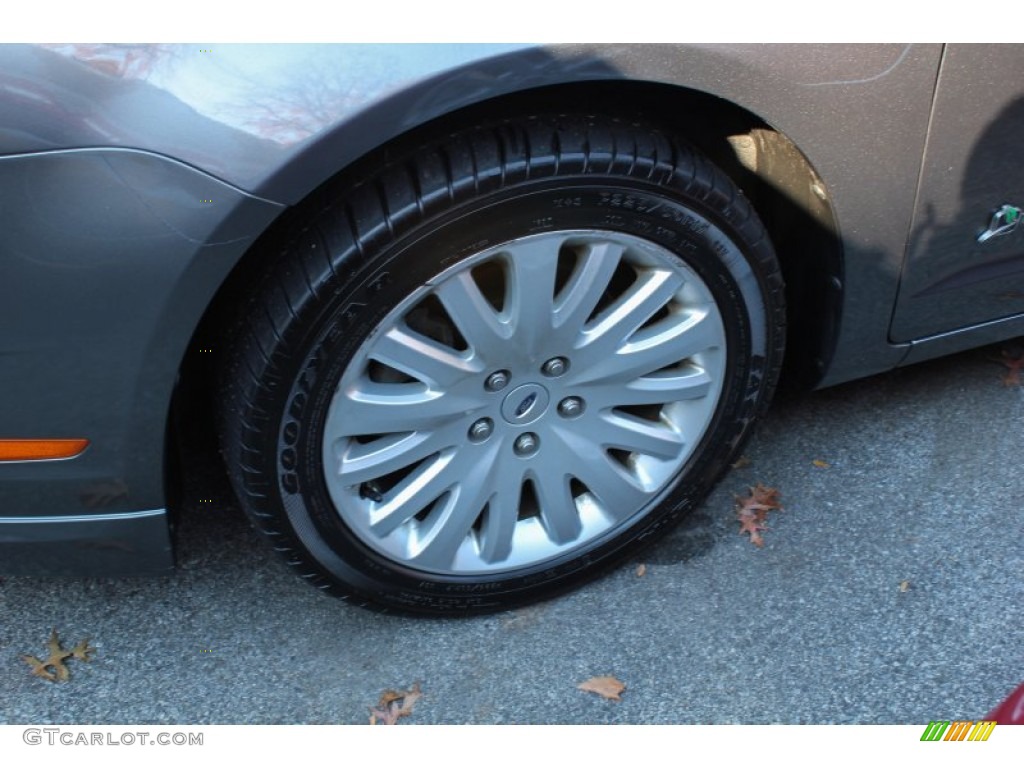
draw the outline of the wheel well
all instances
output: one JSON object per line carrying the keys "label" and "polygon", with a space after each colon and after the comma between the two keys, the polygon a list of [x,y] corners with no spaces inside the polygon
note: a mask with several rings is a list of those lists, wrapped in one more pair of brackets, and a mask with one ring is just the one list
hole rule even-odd
{"label": "wheel well", "polygon": [[[827,368],[835,342],[841,305],[842,253],[835,217],[823,182],[795,144],[754,115],[730,102],[704,93],[662,84],[615,81],[597,81],[547,87],[506,95],[455,111],[402,134],[338,173],[279,218],[246,253],[218,291],[197,328],[181,368],[172,406],[173,418],[189,424],[208,423],[215,394],[211,385],[226,329],[239,322],[241,305],[267,270],[261,266],[278,252],[277,240],[292,219],[325,190],[357,182],[389,156],[479,121],[534,114],[604,113],[658,125],[693,144],[728,174],[748,197],[767,228],[781,264],[786,283],[789,328],[783,383],[802,389],[816,385]],[[179,443],[210,439],[212,433],[197,428],[177,430]],[[214,349],[213,354],[198,355],[197,349]]]}

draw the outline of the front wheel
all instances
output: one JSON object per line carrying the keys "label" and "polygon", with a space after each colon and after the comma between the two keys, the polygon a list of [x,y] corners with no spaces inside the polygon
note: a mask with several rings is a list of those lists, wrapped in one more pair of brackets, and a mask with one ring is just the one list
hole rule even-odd
{"label": "front wheel", "polygon": [[771,393],[781,363],[784,309],[778,265],[760,222],[734,185],[705,159],[655,130],[604,119],[530,119],[471,130],[398,159],[363,184],[324,191],[258,293],[227,370],[228,406],[222,410],[223,449],[242,504],[302,575],[324,588],[379,606],[433,614],[503,609],[563,591],[618,562],[695,507],[724,470]]}

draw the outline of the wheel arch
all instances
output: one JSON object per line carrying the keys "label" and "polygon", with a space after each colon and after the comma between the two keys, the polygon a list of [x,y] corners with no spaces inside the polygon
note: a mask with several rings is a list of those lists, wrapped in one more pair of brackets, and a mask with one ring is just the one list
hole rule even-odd
{"label": "wheel arch", "polygon": [[[408,130],[334,173],[325,184],[308,190],[300,202],[281,215],[240,259],[215,294],[198,325],[181,366],[174,411],[180,414],[183,402],[196,400],[204,411],[211,393],[201,383],[211,381],[217,355],[199,354],[198,349],[219,349],[224,329],[236,321],[238,306],[276,251],[275,242],[296,215],[323,186],[355,182],[398,145],[409,145],[439,136],[469,122],[532,112],[587,112],[598,96],[615,105],[614,114],[657,122],[695,145],[724,170],[752,201],[772,239],[785,276],[789,332],[784,376],[790,385],[807,388],[817,383],[826,369],[836,341],[842,297],[842,251],[835,214],[823,182],[806,157],[786,135],[772,129],[761,118],[734,103],[695,90],[655,83],[617,80],[578,83],[527,90],[479,102]],[[179,429],[180,442],[190,430]],[[185,408],[197,407],[192,401]]]}
{"label": "wheel arch", "polygon": [[[189,350],[208,349],[216,343],[217,327],[229,321],[239,301],[262,271],[261,263],[274,255],[276,241],[292,220],[323,188],[356,183],[392,153],[442,136],[474,122],[529,114],[594,112],[593,104],[614,104],[604,113],[654,123],[693,144],[730,176],[751,201],[768,230],[784,272],[790,332],[787,342],[786,379],[799,387],[814,387],[826,370],[836,342],[842,298],[843,260],[837,219],[825,184],[804,153],[787,136],[741,105],[695,89],[652,81],[595,79],[526,89],[481,100],[404,130],[389,129],[377,145],[347,165],[334,169],[322,183],[310,183],[325,173],[308,174],[308,164],[314,156],[330,157],[330,147],[357,129],[358,121],[339,127],[283,168],[258,192],[271,200],[298,195],[297,202],[281,215],[241,257],[213,297],[197,327]],[[181,384],[187,386],[189,373],[197,367],[195,360],[183,360]],[[294,181],[305,177],[305,186]]]}

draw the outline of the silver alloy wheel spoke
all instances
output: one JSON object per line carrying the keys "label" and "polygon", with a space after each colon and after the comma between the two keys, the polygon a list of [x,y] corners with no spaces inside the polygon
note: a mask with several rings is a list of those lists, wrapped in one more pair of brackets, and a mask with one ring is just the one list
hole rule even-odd
{"label": "silver alloy wheel spoke", "polygon": [[355,485],[372,481],[414,465],[434,454],[457,446],[463,439],[462,433],[457,424],[449,424],[437,430],[424,430],[408,433],[393,433],[368,443],[348,442],[336,465],[337,477],[347,485]]}
{"label": "silver alloy wheel spoke", "polygon": [[355,436],[399,432],[440,426],[480,405],[474,398],[430,390],[419,384],[384,384],[366,381],[335,396],[344,405],[329,416],[328,432],[340,436]]}
{"label": "silver alloy wheel spoke", "polygon": [[554,327],[568,330],[570,342],[574,339],[594,310],[607,289],[625,250],[623,244],[612,242],[602,242],[587,248],[582,260],[569,283],[562,291],[558,304],[554,310]]}
{"label": "silver alloy wheel spoke", "polygon": [[642,238],[610,231],[574,230],[532,235],[482,251],[450,267],[391,310],[356,353],[339,382],[324,423],[323,454],[326,485],[341,520],[372,550],[411,569],[442,575],[496,574],[567,556],[599,543],[652,508],[682,469],[713,416],[720,398],[726,358],[724,327],[710,290],[695,272],[672,253]]}
{"label": "silver alloy wheel spoke", "polygon": [[602,413],[600,420],[590,420],[586,429],[581,429],[580,434],[587,438],[596,446],[607,449],[612,448],[670,459],[679,453],[683,441],[675,431],[663,425],[613,412]]}
{"label": "silver alloy wheel spoke", "polygon": [[557,262],[557,243],[541,239],[516,248],[510,259],[510,277],[506,302],[507,310],[513,319],[516,346],[520,352],[533,357],[539,354],[552,329],[552,315]]}
{"label": "silver alloy wheel spoke", "polygon": [[383,502],[373,502],[369,508],[369,523],[374,535],[383,537],[389,535],[419,513],[428,509],[444,492],[458,481],[457,472],[452,472],[452,465],[458,454],[457,450],[451,449],[428,459],[421,464],[401,482],[389,491]]}
{"label": "silver alloy wheel spoke", "polygon": [[598,357],[613,353],[644,323],[660,309],[670,302],[682,284],[681,276],[666,270],[653,270],[643,273],[638,281],[610,307],[584,328],[583,333],[585,340],[583,349],[585,357]]}
{"label": "silver alloy wheel spoke", "polygon": [[695,368],[688,370],[638,378],[626,383],[616,382],[604,383],[588,387],[588,402],[599,407],[654,405],[678,401],[698,399],[706,397],[715,383],[704,369]]}
{"label": "silver alloy wheel spoke", "polygon": [[471,271],[467,269],[444,281],[437,287],[436,294],[456,327],[474,350],[486,358],[485,350],[499,350],[509,342],[513,333],[511,326],[504,322],[480,290],[472,275]]}
{"label": "silver alloy wheel spoke", "polygon": [[372,358],[419,380],[442,389],[450,387],[468,374],[481,372],[483,365],[478,359],[469,358],[436,341],[422,336],[402,327],[394,327],[382,336],[375,345]]}
{"label": "silver alloy wheel spoke", "polygon": [[521,462],[514,460],[507,460],[498,466],[497,476],[494,480],[494,491],[489,501],[486,512],[482,519],[480,534],[480,557],[486,563],[491,564],[503,562],[511,555],[523,488],[524,470]]}
{"label": "silver alloy wheel spoke", "polygon": [[567,473],[585,486],[588,492],[600,502],[602,514],[615,518],[631,515],[639,505],[650,498],[649,492],[637,481],[628,477],[621,467],[601,448],[593,444],[581,434],[567,430],[558,430],[566,447],[564,464]]}
{"label": "silver alloy wheel spoke", "polygon": [[457,483],[452,483],[447,493],[438,504],[438,508],[430,513],[437,517],[417,533],[415,544],[408,560],[411,564],[429,570],[447,569],[451,565],[459,548],[465,543],[471,528],[479,516],[490,494],[494,463],[492,445],[489,456],[485,454],[482,462],[490,471],[473,471],[457,465],[452,467],[452,471],[462,470]]}
{"label": "silver alloy wheel spoke", "polygon": [[561,462],[549,461],[540,461],[532,468],[530,474],[540,511],[540,518],[549,538],[553,543],[562,545],[571,543],[579,537],[582,531],[582,525],[570,489],[569,477]]}

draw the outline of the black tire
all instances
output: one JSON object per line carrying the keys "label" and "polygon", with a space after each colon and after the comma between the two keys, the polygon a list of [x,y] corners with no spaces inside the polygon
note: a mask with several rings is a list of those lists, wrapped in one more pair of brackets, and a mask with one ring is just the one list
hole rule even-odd
{"label": "black tire", "polygon": [[[761,223],[735,185],[698,152],[656,129],[607,118],[528,118],[473,128],[391,160],[362,183],[337,182],[302,207],[260,287],[254,292],[222,373],[221,441],[232,483],[246,511],[300,575],[322,589],[374,608],[433,614],[461,614],[504,609],[571,589],[626,558],[670,528],[705,497],[733,459],[774,390],[783,354],[785,307],[779,266]],[[585,411],[587,394],[574,407],[566,404],[602,348],[597,346],[573,369],[573,357],[584,353],[570,344],[531,358],[548,340],[535,333],[520,261],[543,266],[543,257],[520,254],[550,247],[553,290],[543,301],[566,304],[570,288],[589,302],[599,289],[581,288],[583,267],[614,251],[617,272],[603,284],[600,303],[579,315],[582,328],[632,329],[611,355],[614,384],[579,384],[593,397],[674,381],[704,371],[708,387],[666,402]],[[343,473],[367,452],[382,456],[405,435],[420,435],[414,404],[429,396],[433,379],[387,363],[386,340],[410,328],[436,352],[439,343],[466,366],[465,378],[441,387],[448,408],[469,391],[468,410],[422,430],[431,441],[461,429],[465,440],[385,477],[346,484]],[[428,556],[465,499],[479,506],[484,493],[463,459],[457,481],[418,511],[401,507],[393,498],[416,498],[426,463],[479,450],[480,471],[504,483],[511,466],[515,513],[498,521],[510,495],[493,492],[466,533],[467,517]],[[686,332],[691,302],[714,321],[705,345],[652,373],[614,368],[648,338],[660,359]],[[495,289],[488,310],[514,328],[511,342],[471,343],[481,326],[456,322],[460,305],[451,298],[457,280]],[[600,319],[639,306],[639,281],[664,274],[675,292],[641,327]],[[614,422],[671,442],[647,451],[603,436]],[[365,392],[411,393],[396,411],[364,409]],[[379,429],[353,425],[371,422],[375,412],[383,415]],[[562,477],[554,502],[549,477]],[[531,332],[529,354],[515,346]],[[615,504],[622,498],[636,505],[624,512]],[[516,365],[494,362],[506,352]],[[610,466],[616,482],[603,487]]]}

